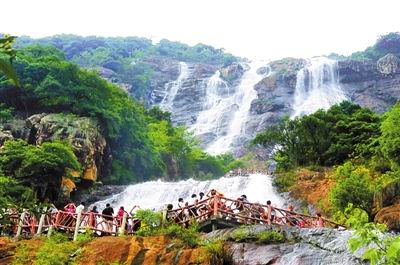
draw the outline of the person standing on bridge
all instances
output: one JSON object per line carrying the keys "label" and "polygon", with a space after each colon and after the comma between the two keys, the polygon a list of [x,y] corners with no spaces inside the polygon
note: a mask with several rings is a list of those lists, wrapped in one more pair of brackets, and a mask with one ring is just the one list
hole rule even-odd
{"label": "person standing on bridge", "polygon": [[78,214],[83,212],[85,207],[85,203],[83,202],[79,203],[81,204],[76,208],[76,213],[78,213]]}
{"label": "person standing on bridge", "polygon": [[112,221],[113,223],[113,217],[114,211],[110,204],[108,202],[106,205],[106,208],[102,211],[103,219],[105,223],[105,227],[107,232],[111,232],[113,226]]}
{"label": "person standing on bridge", "polygon": [[274,222],[275,218],[276,212],[273,206],[272,205],[270,200],[268,200],[267,203],[267,207],[268,217],[267,221],[269,225]]}

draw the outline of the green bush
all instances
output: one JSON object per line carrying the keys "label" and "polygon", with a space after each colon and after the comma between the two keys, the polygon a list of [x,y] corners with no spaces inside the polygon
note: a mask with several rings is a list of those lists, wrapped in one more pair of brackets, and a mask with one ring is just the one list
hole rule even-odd
{"label": "green bush", "polygon": [[356,230],[353,237],[349,239],[348,244],[351,251],[354,252],[362,249],[363,253],[361,258],[364,260],[369,261],[371,265],[376,265],[380,264],[385,265],[395,265],[400,264],[400,236],[393,234],[388,234],[387,231],[386,226],[381,224],[368,223],[360,227]]}
{"label": "green bush", "polygon": [[296,183],[297,176],[295,172],[296,171],[288,171],[288,172],[277,174],[273,180],[273,183],[276,188],[277,188],[278,192],[288,192],[292,186]]}
{"label": "green bush", "polygon": [[369,217],[367,212],[359,208],[355,208],[350,202],[347,207],[346,207],[344,211],[338,211],[334,214],[333,218],[335,222],[346,225],[347,227],[356,228],[362,227],[364,225],[369,222]]}
{"label": "green bush", "polygon": [[354,207],[362,209],[370,213],[372,209],[373,195],[372,181],[369,170],[363,166],[355,166],[350,162],[346,162],[343,166],[339,166],[336,170],[335,174],[336,178],[336,182],[335,186],[331,190],[329,195],[330,197],[330,201],[335,208],[342,211],[347,207],[350,202]]}
{"label": "green bush", "polygon": [[181,240],[185,245],[190,247],[194,247],[198,246],[201,242],[201,239],[198,227],[196,224],[192,224],[189,228],[184,228],[183,226],[176,224],[172,224],[162,229],[159,233],[167,236],[171,238],[175,238]]}
{"label": "green bush", "polygon": [[286,241],[286,239],[285,235],[274,230],[270,230],[272,231],[263,231],[256,234],[257,243],[262,244],[267,244],[282,243]]}
{"label": "green bush", "polygon": [[135,217],[141,220],[141,226],[139,230],[135,233],[139,236],[147,236],[156,235],[159,231],[161,223],[162,217],[161,213],[160,212],[156,212],[149,209],[140,209],[135,213]]}
{"label": "green bush", "polygon": [[210,263],[215,265],[219,264],[223,265],[224,264],[233,264],[233,253],[228,248],[224,246],[224,241],[220,240],[210,240],[203,243],[203,247],[205,248],[210,259]]}
{"label": "green bush", "polygon": [[76,253],[79,248],[78,244],[72,241],[71,242],[65,234],[55,233],[51,238],[46,240],[42,246],[41,246],[36,254],[36,257],[34,263],[36,265],[63,265],[74,264],[74,259],[72,256]]}
{"label": "green bush", "polygon": [[244,226],[243,226],[239,228],[234,230],[231,234],[230,237],[236,242],[242,242],[249,241],[249,240],[254,238],[254,235]]}

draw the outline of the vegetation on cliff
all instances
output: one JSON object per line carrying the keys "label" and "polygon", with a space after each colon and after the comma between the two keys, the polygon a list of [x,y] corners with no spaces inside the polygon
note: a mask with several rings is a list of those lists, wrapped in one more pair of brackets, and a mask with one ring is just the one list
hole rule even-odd
{"label": "vegetation on cliff", "polygon": [[[195,139],[182,127],[173,127],[168,114],[158,109],[147,110],[144,106],[132,99],[120,88],[99,77],[97,73],[83,69],[71,62],[66,61],[63,53],[54,47],[33,45],[19,50],[13,64],[19,77],[20,84],[19,88],[4,76],[0,76],[0,118],[5,122],[13,123],[13,116],[25,119],[36,113],[58,113],[59,117],[87,117],[98,124],[100,132],[105,137],[107,144],[101,163],[102,168],[100,180],[109,183],[126,183],[164,177],[175,179],[191,177],[209,177],[220,176],[229,169],[228,165],[234,160],[229,156],[214,157],[208,155],[199,148]],[[59,184],[62,176],[69,177],[71,171],[79,171],[75,156],[69,151],[68,144],[59,143],[43,144],[41,148],[33,146],[34,142],[28,136],[27,143],[20,141],[8,141],[1,151],[2,162],[0,168],[2,174],[17,180],[23,184],[32,184],[38,199],[53,199],[60,190]],[[19,160],[15,160],[11,151],[13,147]],[[64,147],[65,154],[57,153]],[[71,178],[76,182],[80,178]],[[54,189],[46,190],[50,185]]]}
{"label": "vegetation on cliff", "polygon": [[[400,112],[400,104],[396,104],[393,108],[383,115],[376,114],[371,111],[348,102],[344,102],[332,107],[328,110],[320,110],[315,113],[291,120],[286,118],[279,124],[268,129],[257,136],[254,142],[264,145],[280,145],[274,158],[277,162],[277,170],[282,173],[275,180],[281,190],[292,191],[296,190],[296,186],[302,186],[310,179],[314,186],[309,186],[310,193],[314,193],[318,189],[326,191],[314,194],[320,196],[319,200],[325,201],[319,208],[329,214],[344,210],[351,203],[356,207],[365,210],[372,219],[382,206],[377,205],[376,200],[389,185],[400,182],[399,160],[400,136],[398,131]],[[310,177],[303,177],[298,169],[308,167],[308,173],[303,170],[303,174]],[[396,191],[388,197],[396,197]],[[396,199],[392,199],[390,203],[396,203]]]}
{"label": "vegetation on cliff", "polygon": [[392,32],[385,35],[380,36],[374,45],[369,47],[364,51],[357,52],[353,53],[350,57],[351,59],[362,60],[369,59],[373,60],[377,60],[382,57],[389,53],[393,54],[400,57],[400,32]]}
{"label": "vegetation on cliff", "polygon": [[73,35],[57,35],[40,39],[32,39],[28,37],[21,37],[17,39],[16,47],[22,47],[37,44],[54,47],[60,50],[64,53],[67,60],[74,62],[85,68],[106,69],[110,76],[109,79],[114,81],[132,86],[133,95],[137,98],[145,98],[147,94],[155,70],[153,65],[145,61],[152,58],[163,58],[180,61],[203,63],[222,66],[227,65],[239,60],[231,54],[225,53],[223,49],[216,49],[209,45],[199,44],[192,46],[163,39],[158,44],[153,44],[150,39],[135,37],[113,37],[108,38],[91,36],[92,37],[84,37]]}

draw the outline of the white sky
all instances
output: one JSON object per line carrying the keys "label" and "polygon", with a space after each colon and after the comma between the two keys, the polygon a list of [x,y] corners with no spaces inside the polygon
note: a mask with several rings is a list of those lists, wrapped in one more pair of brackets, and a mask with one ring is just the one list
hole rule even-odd
{"label": "white sky", "polygon": [[40,37],[63,33],[83,35],[114,36],[138,36],[156,39],[164,38],[179,41],[193,45],[200,42],[222,48],[236,55],[250,58],[275,59],[288,56],[307,57],[334,52],[347,55],[355,51],[362,50],[373,44],[378,36],[393,31],[400,31],[400,1],[395,0],[273,0],[126,0],[11,0],[0,2],[0,31],[16,35],[28,35],[34,37]]}

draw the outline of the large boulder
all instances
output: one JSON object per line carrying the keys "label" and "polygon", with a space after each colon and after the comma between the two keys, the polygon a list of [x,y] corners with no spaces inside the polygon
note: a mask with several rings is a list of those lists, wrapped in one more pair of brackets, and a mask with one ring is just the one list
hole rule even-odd
{"label": "large boulder", "polygon": [[392,181],[384,186],[383,188],[374,194],[374,201],[373,214],[375,214],[382,210],[384,208],[391,205],[400,204],[400,181]]}
{"label": "large boulder", "polygon": [[400,59],[396,56],[394,54],[390,54],[390,53],[381,58],[377,61],[377,68],[380,73],[387,75],[393,74],[400,73]]}
{"label": "large boulder", "polygon": [[79,161],[84,169],[82,177],[84,179],[92,181],[96,181],[98,176],[98,166],[102,163],[106,145],[106,141],[100,132],[97,123],[92,119],[85,117],[78,117],[74,115],[56,114],[39,114],[31,116],[27,120],[27,127],[30,129],[30,133],[28,137],[29,142],[39,145],[46,141],[57,140],[66,140],[71,144]]}
{"label": "large boulder", "polygon": [[72,145],[74,152],[82,166],[83,170],[82,179],[92,181],[96,181],[103,166],[104,156],[106,149],[106,141],[100,132],[99,126],[93,119],[85,117],[80,117],[70,114],[49,114],[43,113],[32,115],[27,120],[17,119],[9,121],[0,131],[0,147],[7,139],[23,139],[32,144],[39,145],[46,141],[61,140],[67,141]]}
{"label": "large boulder", "polygon": [[400,231],[400,204],[396,204],[391,206],[385,207],[379,211],[376,215],[374,219],[375,222],[386,224],[389,229],[393,230]]}
{"label": "large boulder", "polygon": [[352,254],[348,248],[347,240],[352,236],[352,232],[323,228],[315,228],[279,227],[272,228],[261,225],[256,225],[239,228],[216,230],[204,236],[207,238],[231,241],[232,236],[237,229],[240,229],[244,235],[248,235],[249,239],[254,238],[257,233],[274,229],[282,232],[288,236],[287,242],[276,244],[263,244],[252,242],[239,243],[233,242],[228,243],[233,259],[233,264],[237,265],[258,264],[298,264],[309,265],[320,264],[318,265],[346,264],[350,265],[361,264],[359,257],[360,253]]}
{"label": "large boulder", "polygon": [[243,64],[239,63],[234,63],[220,70],[221,74],[221,78],[226,81],[231,85],[236,81],[242,77],[244,73],[247,69],[246,68]]}

